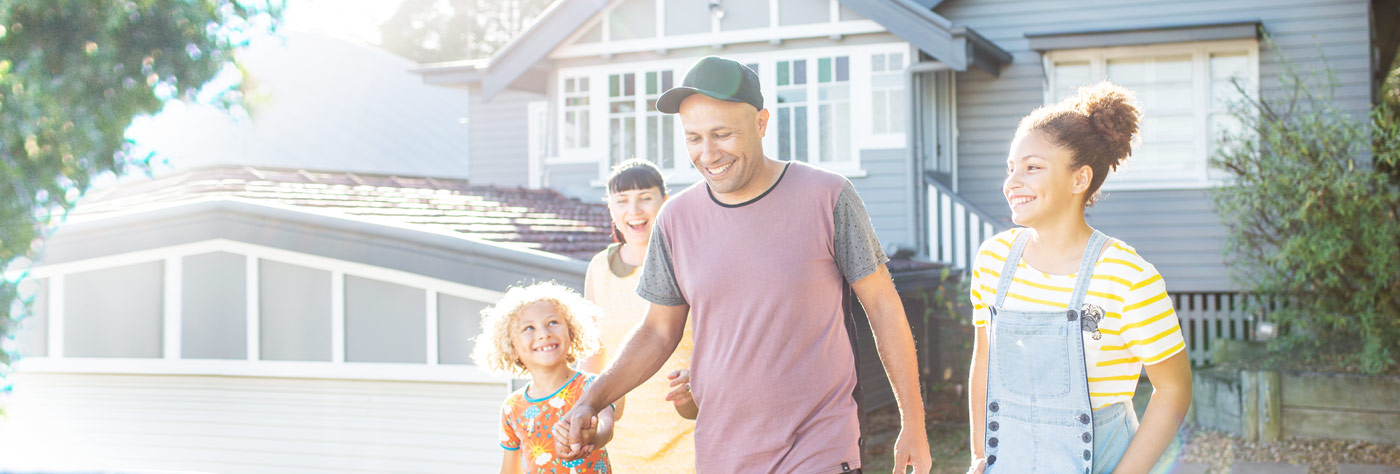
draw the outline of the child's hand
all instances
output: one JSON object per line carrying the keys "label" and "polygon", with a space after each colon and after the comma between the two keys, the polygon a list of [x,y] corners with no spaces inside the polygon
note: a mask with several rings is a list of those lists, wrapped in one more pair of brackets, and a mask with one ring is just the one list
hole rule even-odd
{"label": "child's hand", "polygon": [[598,427],[598,419],[596,415],[589,418],[589,423],[581,425],[575,432],[569,418],[565,417],[555,424],[553,434],[555,442],[554,449],[555,455],[565,461],[570,461],[588,456],[595,449],[592,443]]}
{"label": "child's hand", "polygon": [[665,400],[673,402],[677,406],[682,406],[694,402],[692,395],[690,384],[690,371],[685,369],[681,369],[672,372],[666,376],[670,381],[669,386],[674,388],[666,395]]}

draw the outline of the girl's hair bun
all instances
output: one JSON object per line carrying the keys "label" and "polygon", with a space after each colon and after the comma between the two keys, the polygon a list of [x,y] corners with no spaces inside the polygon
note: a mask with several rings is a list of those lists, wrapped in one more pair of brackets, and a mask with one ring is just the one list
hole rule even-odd
{"label": "girl's hair bun", "polygon": [[1103,145],[1109,148],[1111,160],[1108,164],[1110,168],[1114,169],[1127,159],[1139,129],[1141,115],[1132,92],[1118,85],[1106,81],[1081,88],[1072,100],[1076,100],[1075,109],[1086,116],[1093,131],[1101,137]]}

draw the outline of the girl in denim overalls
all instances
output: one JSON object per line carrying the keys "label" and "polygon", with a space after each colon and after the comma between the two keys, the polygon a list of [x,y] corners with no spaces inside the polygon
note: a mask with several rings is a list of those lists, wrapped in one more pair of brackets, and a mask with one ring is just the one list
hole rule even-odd
{"label": "girl in denim overalls", "polygon": [[[1140,117],[1129,91],[1105,82],[1085,88],[1060,103],[1038,109],[1022,120],[1011,147],[1003,190],[1018,228],[999,234],[983,244],[974,266],[972,292],[977,328],[970,389],[973,463],[970,472],[1007,473],[1145,473],[1151,469],[1177,432],[1191,400],[1190,370],[1175,314],[1157,270],[1123,243],[1114,241],[1086,224],[1085,208],[1093,203],[1106,175],[1128,157]],[[1130,398],[1144,366],[1155,390],[1140,427]]]}

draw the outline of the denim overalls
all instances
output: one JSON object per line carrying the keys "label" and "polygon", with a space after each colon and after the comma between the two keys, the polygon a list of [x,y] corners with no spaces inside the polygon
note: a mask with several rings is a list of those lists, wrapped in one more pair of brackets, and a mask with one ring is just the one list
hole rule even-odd
{"label": "denim overalls", "polygon": [[1136,428],[1136,416],[1129,404],[1114,404],[1095,412],[1091,406],[1085,365],[1083,331],[1093,331],[1084,326],[1081,310],[1094,266],[1108,237],[1096,230],[1087,243],[1067,311],[1017,311],[1004,309],[1004,303],[1030,233],[1019,232],[1001,270],[995,304],[990,307],[988,363],[984,449],[987,462],[986,473],[1073,473],[1110,472],[1121,458]]}

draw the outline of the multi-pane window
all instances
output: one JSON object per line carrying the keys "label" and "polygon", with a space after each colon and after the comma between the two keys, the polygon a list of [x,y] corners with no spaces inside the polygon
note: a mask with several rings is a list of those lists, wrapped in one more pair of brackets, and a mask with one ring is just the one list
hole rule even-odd
{"label": "multi-pane window", "polygon": [[1210,185],[1208,159],[1222,133],[1239,130],[1239,123],[1228,115],[1230,103],[1242,98],[1237,83],[1250,93],[1256,90],[1257,44],[1250,41],[1053,52],[1047,58],[1051,68],[1047,101],[1057,101],[1072,95],[1078,87],[1107,79],[1134,92],[1141,106],[1140,142],[1124,170],[1109,177],[1106,187],[1151,188]]}
{"label": "multi-pane window", "polygon": [[871,133],[878,135],[904,133],[906,110],[909,106],[905,98],[905,89],[903,84],[904,54],[897,52],[886,54],[873,54],[871,60],[871,119]]}
{"label": "multi-pane window", "polygon": [[813,61],[802,59],[777,62],[776,102],[778,157],[782,160],[834,163],[852,161],[851,99],[850,66],[849,56],[820,57]]}
{"label": "multi-pane window", "polygon": [[564,82],[564,106],[563,147],[568,150],[585,149],[589,147],[589,122],[590,116],[589,81],[589,77],[579,77],[575,78],[566,78]]}
{"label": "multi-pane window", "polygon": [[608,115],[609,119],[609,152],[610,166],[617,164],[636,155],[637,124],[636,89],[636,73],[624,73],[609,75]]}
{"label": "multi-pane window", "polygon": [[656,103],[661,94],[673,87],[673,72],[668,70],[659,72],[655,71],[645,73],[646,91],[646,106],[644,112],[646,116],[646,157],[662,169],[669,169],[675,166],[674,150],[676,141],[675,119],[674,115],[662,113],[656,110]]}

